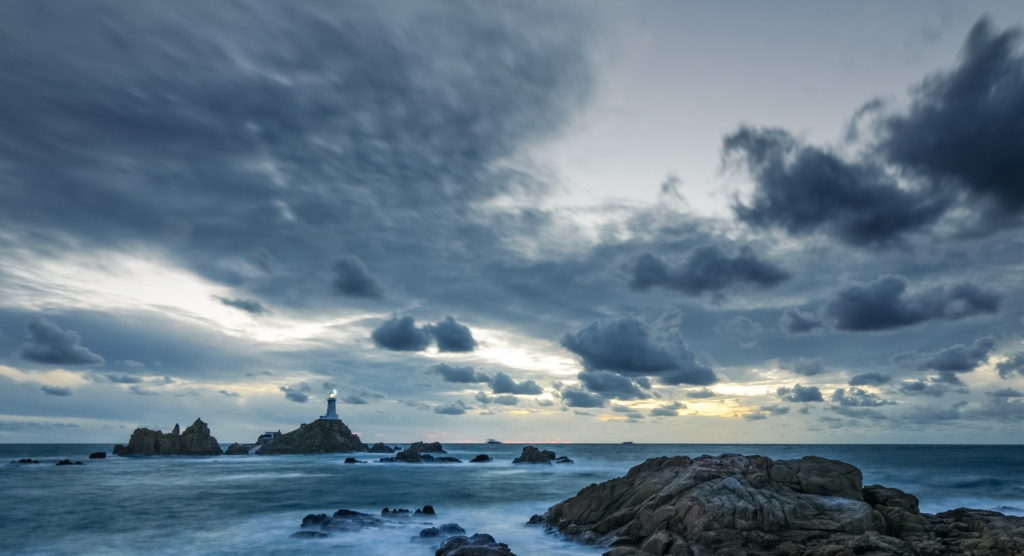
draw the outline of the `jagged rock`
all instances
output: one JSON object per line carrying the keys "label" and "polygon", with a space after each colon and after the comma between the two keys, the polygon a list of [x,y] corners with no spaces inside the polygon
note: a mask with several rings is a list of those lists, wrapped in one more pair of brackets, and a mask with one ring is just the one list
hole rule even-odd
{"label": "jagged rock", "polygon": [[134,431],[127,446],[119,444],[114,447],[113,454],[121,456],[143,455],[147,456],[158,455],[175,455],[198,456],[221,455],[223,452],[216,440],[211,434],[208,425],[199,418],[182,433],[177,423],[172,432],[168,434],[144,428],[139,428]]}
{"label": "jagged rock", "polygon": [[396,454],[394,458],[383,458],[378,461],[385,462],[392,462],[397,461],[405,463],[461,463],[461,460],[453,457],[441,456],[435,457],[430,453],[447,453],[442,449],[441,444],[436,442],[429,444],[425,444],[422,442],[416,442],[410,448],[401,451]]}
{"label": "jagged rock", "polygon": [[489,462],[493,461],[489,455],[481,454],[476,456],[469,461],[472,463]]}
{"label": "jagged rock", "polygon": [[440,453],[442,454],[447,453],[439,442],[426,443],[419,441],[421,442],[415,442],[406,449],[405,452],[422,453]]}
{"label": "jagged rock", "polygon": [[466,533],[465,529],[455,523],[450,523],[435,527],[431,527],[421,530],[418,536],[419,539],[424,539],[445,538],[462,535],[464,536]]}
{"label": "jagged rock", "polygon": [[77,465],[84,465],[83,462],[79,461],[73,462],[72,461],[68,459],[63,459],[65,460],[60,460],[56,465],[56,466]]}
{"label": "jagged rock", "polygon": [[317,530],[324,533],[337,532],[353,532],[368,528],[378,528],[385,524],[383,520],[371,515],[346,509],[340,509],[329,517],[325,514],[311,514],[304,517],[300,528],[304,531]]}
{"label": "jagged rock", "polygon": [[393,453],[396,451],[388,446],[382,443],[378,442],[368,449],[368,453]]}
{"label": "jagged rock", "polygon": [[963,554],[990,556],[1024,553],[1024,518],[1008,517],[996,512],[959,509],[933,516],[920,514],[916,497],[897,490],[876,485],[863,488],[860,470],[850,464],[814,457],[777,462],[765,457],[728,454],[720,456],[653,458],[631,469],[624,477],[586,487],[574,497],[553,506],[544,515],[531,518],[531,525],[540,522],[582,543],[610,547],[605,556],[724,554],[761,554],[815,556],[840,556],[870,554],[953,556]]}
{"label": "jagged rock", "polygon": [[556,458],[555,452],[548,450],[540,450],[533,446],[527,446],[523,448],[521,455],[513,460],[512,464],[551,464]]}
{"label": "jagged rock", "polygon": [[345,465],[346,464],[360,464],[367,463],[367,462],[359,460],[353,457],[349,457],[344,460]]}
{"label": "jagged rock", "polygon": [[41,463],[37,460],[33,460],[28,458],[24,458],[17,460],[17,462],[15,463],[22,464],[37,464]]}
{"label": "jagged rock", "polygon": [[317,531],[298,531],[289,536],[295,538],[325,538],[331,536],[328,534],[323,532]]}
{"label": "jagged rock", "polygon": [[234,455],[248,455],[250,450],[250,446],[241,444],[236,442],[231,444],[224,453],[224,454],[229,456]]}
{"label": "jagged rock", "polygon": [[381,515],[383,517],[400,517],[421,516],[425,515],[432,516],[436,515],[434,508],[430,505],[426,505],[421,509],[416,509],[414,512],[407,509],[398,509],[400,508],[390,509],[386,507],[382,510]]}
{"label": "jagged rock", "polygon": [[367,447],[360,440],[341,420],[327,419],[319,419],[308,424],[304,424],[294,431],[282,434],[277,434],[270,438],[263,438],[261,449],[255,453],[258,455],[297,454],[340,453],[367,452]]}
{"label": "jagged rock", "polygon": [[554,459],[553,463],[558,464],[572,464],[575,462],[574,461],[566,456],[561,456]]}
{"label": "jagged rock", "polygon": [[106,452],[94,452],[89,455],[89,459],[105,459],[106,457]]}
{"label": "jagged rock", "polygon": [[493,537],[487,534],[475,534],[471,537],[459,536],[450,538],[435,552],[435,556],[514,556],[507,544],[497,543]]}
{"label": "jagged rock", "polygon": [[423,515],[435,516],[436,514],[434,508],[430,505],[425,505],[422,509],[415,512],[416,515],[422,514]]}

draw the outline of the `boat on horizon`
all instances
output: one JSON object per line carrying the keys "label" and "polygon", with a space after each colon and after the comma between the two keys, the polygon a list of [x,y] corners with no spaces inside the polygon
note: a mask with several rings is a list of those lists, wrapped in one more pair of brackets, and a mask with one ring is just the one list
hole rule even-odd
{"label": "boat on horizon", "polygon": [[487,439],[486,443],[489,444],[502,444],[502,442],[494,439]]}

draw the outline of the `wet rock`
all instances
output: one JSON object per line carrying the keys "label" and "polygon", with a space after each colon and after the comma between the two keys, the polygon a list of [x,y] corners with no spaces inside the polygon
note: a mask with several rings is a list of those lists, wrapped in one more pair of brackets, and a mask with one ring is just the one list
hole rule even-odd
{"label": "wet rock", "polygon": [[310,423],[301,425],[298,429],[282,434],[276,434],[269,438],[261,437],[262,446],[256,455],[341,453],[366,452],[368,448],[360,440],[341,420],[329,419],[318,419]]}
{"label": "wet rock", "polygon": [[515,556],[506,544],[496,542],[494,538],[487,534],[475,534],[471,537],[459,536],[450,538],[435,552],[435,556]]}
{"label": "wet rock", "polygon": [[415,511],[416,515],[421,515],[436,516],[436,513],[434,509],[431,505],[426,505],[420,510]]}
{"label": "wet rock", "polygon": [[119,456],[127,456],[142,455],[146,456],[163,455],[208,456],[224,454],[216,439],[211,434],[210,429],[206,423],[197,418],[193,424],[181,432],[177,423],[171,433],[164,433],[145,428],[138,428],[132,434],[127,446],[119,444],[114,446],[113,453]]}
{"label": "wet rock", "polygon": [[378,528],[384,525],[384,521],[377,517],[367,514],[346,509],[339,509],[329,518],[324,514],[312,514],[303,519],[302,529],[318,529],[323,532],[354,532],[369,528]]}
{"label": "wet rock", "polygon": [[490,462],[493,461],[489,455],[483,454],[479,454],[469,461],[472,463]]}
{"label": "wet rock", "polygon": [[105,459],[106,457],[106,452],[94,452],[89,455],[89,459]]}
{"label": "wet rock", "polygon": [[382,443],[378,442],[369,448],[368,453],[393,453],[396,451],[388,446]]}
{"label": "wet rock", "polygon": [[301,525],[302,529],[316,528],[319,529],[324,524],[330,522],[330,517],[325,514],[309,514],[303,518]]}
{"label": "wet rock", "polygon": [[56,465],[56,466],[77,465],[84,465],[83,462],[79,461],[73,462],[68,459],[64,459],[59,461]]}
{"label": "wet rock", "polygon": [[325,538],[330,536],[330,534],[319,531],[298,531],[289,536],[292,538],[302,538],[306,539],[319,538]]}
{"label": "wet rock", "polygon": [[428,539],[445,538],[462,535],[466,535],[466,531],[462,527],[455,523],[450,523],[435,527],[431,527],[421,530],[418,536],[419,539]]}
{"label": "wet rock", "polygon": [[574,462],[573,460],[565,456],[561,456],[554,459],[552,463],[559,464],[573,464]]}
{"label": "wet rock", "polygon": [[512,464],[551,464],[556,458],[555,452],[548,450],[541,450],[533,446],[527,446],[523,448],[521,455],[513,460]]}
{"label": "wet rock", "polygon": [[447,453],[439,442],[426,443],[419,441],[421,442],[415,442],[406,449],[405,452],[426,453]]}
{"label": "wet rock", "polygon": [[344,461],[345,464],[360,464],[367,463],[367,462],[359,460],[353,457],[347,457]]}
{"label": "wet rock", "polygon": [[223,454],[230,456],[235,455],[248,455],[250,450],[250,446],[241,444],[236,442],[231,444]]}
{"label": "wet rock", "polygon": [[16,464],[17,463],[20,464],[37,464],[41,463],[37,460],[33,460],[28,458],[24,458],[17,460]]}

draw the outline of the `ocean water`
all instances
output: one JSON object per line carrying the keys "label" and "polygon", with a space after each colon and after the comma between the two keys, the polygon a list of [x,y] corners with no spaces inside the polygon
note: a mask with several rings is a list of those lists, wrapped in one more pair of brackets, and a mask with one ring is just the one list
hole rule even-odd
{"label": "ocean water", "polygon": [[[0,444],[0,554],[247,554],[432,555],[437,544],[410,541],[426,526],[457,522],[471,534],[485,531],[520,555],[597,555],[601,550],[573,544],[524,522],[590,484],[617,477],[651,456],[735,453],[764,455],[777,459],[795,459],[811,454],[845,461],[861,468],[865,482],[903,489],[919,497],[923,511],[933,513],[960,507],[991,509],[1013,515],[1024,515],[1024,446],[762,445],[540,445],[576,460],[573,465],[513,466],[510,461],[520,453],[523,445],[448,444],[444,448],[467,464],[382,464],[376,454],[351,454],[368,464],[344,464],[345,454],[296,456],[140,457],[87,460],[90,452],[111,450],[111,445]],[[428,504],[435,508],[437,517],[399,519],[383,528],[335,534],[325,539],[291,539],[306,514],[331,513],[342,508],[378,515],[383,507],[416,509]],[[467,460],[484,452],[496,461],[471,465]],[[41,465],[12,465],[5,462],[25,458],[41,460]],[[86,463],[82,466],[54,466],[65,458]]]}

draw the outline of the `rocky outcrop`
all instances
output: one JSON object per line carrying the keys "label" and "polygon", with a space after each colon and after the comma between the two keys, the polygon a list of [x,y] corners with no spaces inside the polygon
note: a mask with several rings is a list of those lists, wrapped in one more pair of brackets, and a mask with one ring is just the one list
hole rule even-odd
{"label": "rocky outcrop", "polygon": [[418,540],[427,539],[432,539],[430,540],[449,538],[449,537],[465,535],[466,533],[465,529],[455,523],[446,523],[448,524],[443,524],[438,527],[429,527],[421,530],[417,538]]}
{"label": "rocky outcrop", "polygon": [[114,447],[113,454],[121,456],[145,455],[143,456],[163,455],[207,456],[219,455],[223,453],[216,439],[211,434],[208,425],[199,418],[182,433],[177,423],[171,433],[165,433],[145,428],[139,428],[134,431],[127,446],[119,444]]}
{"label": "rocky outcrop", "polygon": [[89,455],[89,459],[105,459],[106,457],[106,452],[94,452]]}
{"label": "rocky outcrop", "polygon": [[[371,515],[346,509],[339,509],[330,517],[325,514],[311,514],[304,517],[300,527],[304,531],[318,531],[323,533],[338,532],[354,532],[369,528],[380,528],[385,524],[384,520]],[[312,535],[297,535],[308,537]]]}
{"label": "rocky outcrop", "polygon": [[369,448],[368,451],[370,453],[394,453],[395,451],[394,449],[382,443],[378,442]]}
{"label": "rocky outcrop", "polygon": [[63,459],[65,460],[61,460],[55,465],[57,466],[78,465],[84,465],[83,462],[79,461],[72,462],[72,461],[68,459]]}
{"label": "rocky outcrop", "polygon": [[479,454],[470,460],[471,463],[476,463],[489,462],[493,461],[489,455],[483,454]]}
{"label": "rocky outcrop", "polygon": [[933,516],[919,513],[917,498],[901,491],[876,485],[862,488],[862,475],[856,467],[842,462],[813,457],[778,462],[765,457],[727,454],[720,456],[653,458],[631,469],[624,477],[586,487],[574,497],[553,506],[542,516],[535,516],[530,523],[542,523],[582,543],[612,547],[608,556],[678,555],[683,556],[750,554],[754,555],[851,556],[855,554],[932,555],[936,556],[1024,554],[1024,519],[978,510],[955,510]]}
{"label": "rocky outcrop", "polygon": [[572,460],[565,456],[557,457],[555,452],[548,450],[541,450],[533,446],[527,446],[523,448],[521,455],[513,460],[512,464],[548,464],[555,463],[559,464],[574,463]]}
{"label": "rocky outcrop", "polygon": [[515,556],[506,543],[499,543],[489,534],[475,534],[471,537],[459,536],[448,539],[435,553],[435,556]]}
{"label": "rocky outcrop", "polygon": [[398,462],[407,463],[461,463],[461,460],[453,457],[437,456],[430,455],[438,453],[443,454],[447,453],[439,442],[428,443],[420,442],[415,442],[408,448],[399,452],[393,457],[382,458],[378,461],[385,463],[394,463]]}
{"label": "rocky outcrop", "polygon": [[251,446],[242,444],[236,442],[231,444],[224,453],[224,454],[228,456],[237,455],[248,455],[251,448]]}
{"label": "rocky outcrop", "polygon": [[264,438],[261,446],[256,455],[340,453],[367,452],[367,446],[340,420],[319,419],[308,424],[304,424],[294,431],[282,434],[277,434],[270,438]]}
{"label": "rocky outcrop", "polygon": [[439,442],[426,443],[419,441],[421,442],[416,442],[409,446],[404,452],[417,453],[423,454],[426,453],[440,453],[442,454],[447,453]]}

